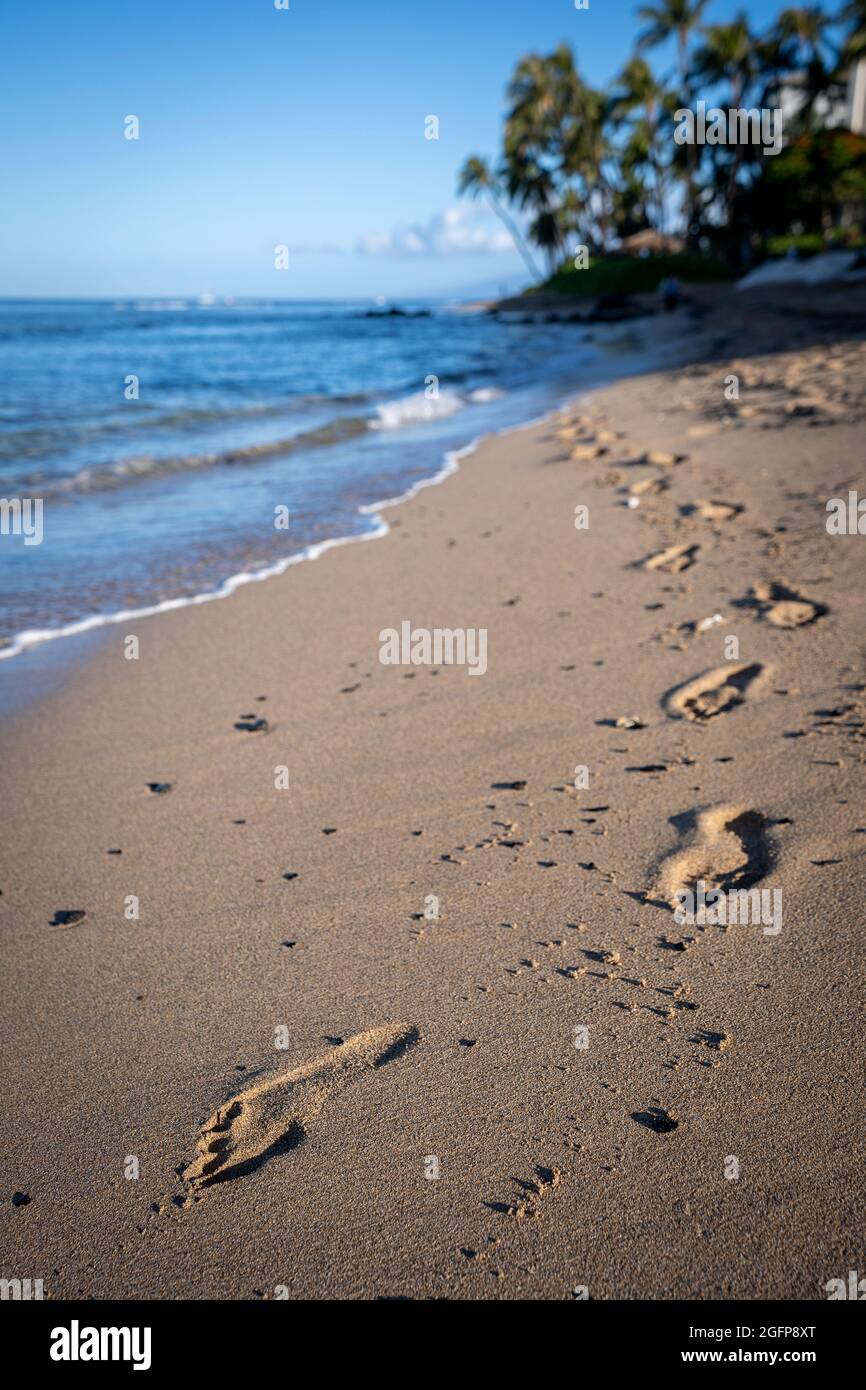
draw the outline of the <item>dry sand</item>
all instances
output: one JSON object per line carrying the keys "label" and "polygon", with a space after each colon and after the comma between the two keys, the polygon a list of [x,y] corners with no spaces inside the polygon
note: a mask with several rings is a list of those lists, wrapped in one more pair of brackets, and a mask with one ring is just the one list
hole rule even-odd
{"label": "dry sand", "polygon": [[[825,1281],[863,1267],[864,1196],[862,975],[864,811],[863,537],[827,535],[825,500],[865,486],[866,353],[842,304],[814,299],[757,313],[743,301],[710,314],[715,353],[704,363],[616,384],[542,425],[484,443],[448,482],[390,510],[386,539],[345,547],[222,602],[139,622],[140,660],[124,660],[125,629],[116,628],[68,688],[6,725],[1,767],[6,826],[0,901],[5,965],[2,1274],[44,1279],[47,1297],[202,1298],[569,1298],[582,1286],[592,1298],[823,1298]],[[683,882],[716,876],[783,892],[784,927],[678,925],[665,901]],[[378,633],[407,619],[416,627],[487,628],[488,671],[381,665]],[[724,399],[729,374],[739,375],[740,401]],[[589,507],[589,529],[575,529],[575,506]]]}

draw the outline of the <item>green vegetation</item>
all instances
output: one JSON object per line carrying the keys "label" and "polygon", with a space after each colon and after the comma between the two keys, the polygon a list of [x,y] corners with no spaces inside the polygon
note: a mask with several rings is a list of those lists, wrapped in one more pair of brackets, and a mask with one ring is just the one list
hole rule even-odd
{"label": "green vegetation", "polygon": [[815,255],[827,249],[824,238],[818,233],[778,236],[768,238],[765,249],[770,257],[782,257],[794,253],[798,256],[806,257]]}
{"label": "green vegetation", "polygon": [[686,252],[679,254],[652,256],[640,258],[622,256],[591,260],[587,268],[562,267],[539,288],[545,291],[592,297],[617,294],[632,294],[655,291],[664,279],[673,275],[685,283],[730,278],[732,271],[725,261],[715,256]]}
{"label": "green vegetation", "polygon": [[798,235],[775,236],[768,238],[765,248],[767,255],[776,258],[794,254],[803,259],[830,250],[866,250],[866,236],[853,229],[835,229],[836,233],[825,236],[819,233],[810,233]]}
{"label": "green vegetation", "polygon": [[[705,24],[706,0],[657,0],[639,5],[636,49],[606,88],[594,88],[579,73],[571,47],[562,43],[550,54],[529,53],[518,62],[509,83],[501,153],[495,162],[473,154],[459,171],[458,192],[485,199],[507,227],[534,279],[540,278],[534,252],[545,257],[550,284],[577,293],[614,292],[673,272],[685,278],[716,276],[718,264],[684,261],[666,271],[659,256],[626,268],[618,258],[603,264],[631,234],[652,230],[665,239],[674,233],[690,252],[711,251],[734,266],[763,255],[766,244],[780,238],[828,233],[866,206],[866,141],[848,131],[822,128],[820,111],[840,97],[847,63],[866,55],[866,0],[851,0],[834,16],[814,4],[784,9],[766,31],[754,32],[744,11],[726,24]],[[796,118],[786,118],[782,153],[767,153],[766,143],[676,143],[677,110],[694,111],[699,100],[709,108],[774,110],[793,78],[801,95]],[[672,41],[677,56],[674,71],[655,72],[645,54]],[[565,270],[580,245],[593,257],[593,270]]]}
{"label": "green vegetation", "polygon": [[843,206],[866,206],[866,139],[846,130],[822,130],[798,136],[792,140],[766,171],[763,179],[750,190],[743,200],[744,211],[762,225],[769,225],[775,234],[827,234],[836,221],[835,212]]}

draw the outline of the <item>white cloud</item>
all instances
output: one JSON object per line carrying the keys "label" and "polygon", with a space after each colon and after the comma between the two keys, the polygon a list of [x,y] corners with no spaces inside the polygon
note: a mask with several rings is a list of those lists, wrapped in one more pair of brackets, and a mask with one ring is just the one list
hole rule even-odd
{"label": "white cloud", "polygon": [[515,249],[510,235],[494,216],[482,208],[466,205],[446,209],[430,218],[426,224],[392,229],[391,233],[372,233],[361,235],[356,249],[363,255],[397,258],[424,256],[442,258],[510,253]]}

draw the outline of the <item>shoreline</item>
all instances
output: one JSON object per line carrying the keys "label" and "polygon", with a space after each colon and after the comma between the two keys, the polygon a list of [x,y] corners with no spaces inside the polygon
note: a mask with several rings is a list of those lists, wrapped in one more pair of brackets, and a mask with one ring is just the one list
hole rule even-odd
{"label": "shoreline", "polygon": [[[49,1297],[250,1298],[285,1284],[292,1298],[570,1299],[577,1283],[595,1298],[818,1298],[825,1281],[856,1267],[866,1196],[859,1159],[860,923],[851,884],[865,853],[858,808],[863,738],[858,538],[827,535],[821,500],[863,471],[857,447],[866,413],[866,352],[843,332],[733,303],[709,315],[701,340],[733,345],[689,365],[626,377],[532,424],[482,439],[445,489],[422,483],[361,560],[347,544],[283,582],[239,587],[230,603],[177,609],[139,623],[140,660],[124,661],[121,641],[105,640],[65,687],[4,727],[3,796],[17,810],[4,843],[0,908],[10,966],[4,1074],[8,1185],[31,1200],[2,1214],[11,1267],[44,1277]],[[757,924],[680,926],[662,900],[673,883],[719,873],[784,894],[784,930],[771,938]],[[487,631],[487,670],[382,665],[377,634],[402,622]],[[208,1117],[239,1095],[251,1109],[253,1141],[238,1136],[238,1181],[207,1183]],[[266,1161],[254,1119],[262,1088],[298,1142]],[[815,609],[802,626],[776,626],[779,603]],[[743,383],[735,410],[721,392],[730,371]],[[37,1094],[45,1118],[37,1136],[28,1117]],[[139,1158],[140,1180],[124,1180],[126,1155]],[[738,1183],[724,1173],[731,1154],[743,1166]],[[589,528],[576,529],[575,506],[588,507]],[[746,323],[752,355],[736,356]]]}
{"label": "shoreline", "polygon": [[[321,541],[311,541],[300,550],[261,565],[259,569],[238,571],[227,576],[212,588],[197,593],[164,599],[159,602],[80,617],[57,628],[26,629],[15,634],[0,649],[0,662],[17,658],[55,641],[73,639],[122,623],[148,618],[187,607],[194,607],[228,598],[240,588],[282,575],[293,566],[308,560],[315,560],[334,547],[380,538],[388,532],[381,517],[380,524],[370,532],[329,537]],[[454,449],[446,449],[435,473],[412,482],[402,493],[358,506],[357,516],[376,517],[379,512],[410,500],[422,489],[443,483],[459,466],[459,460],[470,456],[483,442],[529,428],[548,420],[589,391],[600,390],[632,375],[654,370],[654,355],[659,367],[665,354],[688,355],[680,340],[686,330],[684,318],[662,321],[668,332],[660,334],[653,353],[645,341],[630,352],[625,365],[599,357],[590,375],[596,379],[587,389],[574,382],[543,413],[473,436],[466,444]],[[0,696],[0,719],[4,713]],[[620,323],[612,323],[613,330],[621,327]],[[0,666],[0,680],[5,672]]]}

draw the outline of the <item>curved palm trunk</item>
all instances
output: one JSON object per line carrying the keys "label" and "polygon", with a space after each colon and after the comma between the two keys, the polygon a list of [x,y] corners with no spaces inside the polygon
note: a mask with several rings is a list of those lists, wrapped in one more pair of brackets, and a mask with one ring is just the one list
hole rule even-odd
{"label": "curved palm trunk", "polygon": [[651,165],[653,172],[656,208],[657,230],[661,235],[665,235],[665,211],[664,206],[665,186],[659,149],[658,114],[654,100],[647,110],[647,119],[651,137]]}
{"label": "curved palm trunk", "polygon": [[[738,142],[735,147],[727,182],[725,200],[725,214],[729,234],[731,229],[734,198],[736,194],[736,180],[742,160],[742,147]],[[732,97],[732,104],[734,108],[740,108],[743,92],[741,82],[737,82],[733,88]]]}
{"label": "curved palm trunk", "polygon": [[661,235],[665,236],[665,195],[666,189],[661,162],[657,160],[655,166],[656,201],[657,221],[657,229]]}
{"label": "curved palm trunk", "polygon": [[[599,196],[599,210],[596,220],[600,234],[602,251],[606,253],[608,249],[610,219],[609,208],[611,201],[611,188],[601,166],[601,159],[594,171],[594,180]],[[585,176],[588,187],[593,187],[589,170]]]}
{"label": "curved palm trunk", "polygon": [[493,210],[500,219],[508,231],[517,249],[534,280],[539,281],[542,277],[519,230],[513,220],[492,192],[488,188],[487,197]]}
{"label": "curved palm trunk", "polygon": [[[686,242],[691,242],[691,228],[696,214],[696,173],[697,151],[693,142],[686,146],[687,155],[686,204]],[[678,33],[678,42],[680,77],[682,88],[681,101],[687,95],[688,69],[688,35],[681,29]]]}

